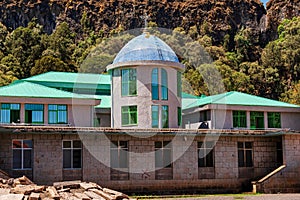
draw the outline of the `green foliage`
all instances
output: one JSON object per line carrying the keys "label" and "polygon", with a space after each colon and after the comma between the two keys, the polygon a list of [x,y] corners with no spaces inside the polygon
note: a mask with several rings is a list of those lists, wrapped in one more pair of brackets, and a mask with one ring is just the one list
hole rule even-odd
{"label": "green foliage", "polygon": [[262,53],[262,66],[270,68],[272,65],[273,70],[277,70],[280,75],[280,79],[273,87],[273,93],[276,93],[277,97],[282,93],[291,89],[293,83],[299,80],[300,72],[300,16],[291,20],[284,20],[280,26],[278,27],[279,31],[279,39],[273,41],[268,44]]}
{"label": "green foliage", "polygon": [[72,72],[68,65],[58,58],[56,58],[50,55],[51,56],[43,56],[39,61],[38,59],[35,63],[35,66],[31,69],[31,73],[32,75],[36,75],[51,71],[58,71],[65,72],[69,71]]}
{"label": "green foliage", "polygon": [[284,101],[289,103],[296,104],[300,105],[300,81],[296,82],[298,83],[292,85],[292,86],[289,90],[282,94],[280,100]]}
{"label": "green foliage", "polygon": [[8,53],[12,55],[16,59],[16,63],[21,66],[13,69],[14,75],[19,79],[25,78],[31,76],[30,71],[34,64],[35,60],[39,59],[42,53],[41,39],[42,31],[42,27],[38,25],[34,21],[29,23],[27,27],[20,27],[16,29],[7,37],[6,42]]}

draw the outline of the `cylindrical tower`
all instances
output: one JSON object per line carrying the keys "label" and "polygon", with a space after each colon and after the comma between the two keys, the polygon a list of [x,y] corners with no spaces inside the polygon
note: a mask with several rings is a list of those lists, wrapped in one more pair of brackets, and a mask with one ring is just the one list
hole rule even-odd
{"label": "cylindrical tower", "polygon": [[176,55],[172,49],[167,44],[157,37],[144,32],[142,35],[136,37],[130,41],[123,47],[114,60],[113,64],[106,66],[112,77],[111,91],[112,99],[112,106],[111,111],[113,128],[178,128],[181,124],[181,74],[185,69],[184,65],[180,64]]}

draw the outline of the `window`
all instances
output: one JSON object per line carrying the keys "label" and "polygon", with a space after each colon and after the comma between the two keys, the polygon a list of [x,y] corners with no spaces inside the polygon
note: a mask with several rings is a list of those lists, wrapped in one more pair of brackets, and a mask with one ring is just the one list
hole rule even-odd
{"label": "window", "polygon": [[53,105],[48,105],[49,123],[50,124],[66,124],[67,122],[67,106],[65,105],[59,105],[51,104]]}
{"label": "window", "polygon": [[181,126],[182,118],[182,112],[181,107],[177,107],[177,114],[178,124],[179,128]]}
{"label": "window", "polygon": [[162,128],[168,128],[169,126],[169,109],[167,105],[163,105],[162,108]]}
{"label": "window", "polygon": [[214,151],[213,146],[214,148],[214,142],[212,141],[208,141],[206,142],[198,142],[198,167],[214,167]]}
{"label": "window", "polygon": [[137,125],[137,106],[124,106],[120,109],[122,109],[122,126],[131,125]]}
{"label": "window", "polygon": [[253,157],[252,142],[238,142],[238,167],[253,167]]}
{"label": "window", "polygon": [[36,124],[43,123],[44,121],[44,105],[40,104],[25,104],[25,123],[38,123]]}
{"label": "window", "polygon": [[20,122],[20,104],[12,104],[5,103],[1,104],[0,121],[0,123],[5,123]]}
{"label": "window", "polygon": [[121,71],[122,89],[121,87],[122,92],[122,96],[132,96],[137,95],[137,86],[136,79],[137,81],[136,73],[136,69],[122,69]]}
{"label": "window", "polygon": [[182,97],[182,83],[181,76],[181,72],[177,71],[177,95],[178,97]]}
{"label": "window", "polygon": [[128,141],[112,141],[111,144],[111,148],[110,146],[111,153],[110,155],[111,159],[110,160],[112,169],[113,168],[128,168]]}
{"label": "window", "polygon": [[250,125],[251,129],[263,129],[264,127],[264,113],[262,112],[250,112]]}
{"label": "window", "polygon": [[152,100],[158,100],[159,98],[159,87],[158,72],[158,68],[156,68],[152,70],[152,80],[151,84],[152,94]]}
{"label": "window", "polygon": [[80,140],[70,140],[68,141],[63,141],[63,168],[66,169],[72,169],[81,168],[82,162],[82,145]]}
{"label": "window", "polygon": [[171,166],[171,145],[170,141],[158,141],[156,142],[155,143],[155,167],[158,168],[171,168],[172,164]]}
{"label": "window", "polygon": [[151,106],[152,112],[152,128],[159,128],[159,106],[157,105],[153,105]]}
{"label": "window", "polygon": [[128,168],[129,164],[128,143],[128,141],[113,141],[111,142],[110,151],[110,168],[111,168],[110,172],[110,176],[111,180],[128,180],[129,178],[129,172]]}
{"label": "window", "polygon": [[161,97],[161,99],[164,100],[168,100],[168,78],[167,71],[165,69],[161,69],[161,94],[162,92]]}
{"label": "window", "polygon": [[31,169],[32,167],[32,140],[14,140],[12,141],[13,149],[13,169]]}
{"label": "window", "polygon": [[233,126],[234,128],[239,127],[237,128],[241,127],[245,127],[245,128],[247,127],[246,112],[247,111],[232,111],[233,117]]}
{"label": "window", "polygon": [[281,117],[280,113],[276,112],[268,112],[268,128],[281,128]]}

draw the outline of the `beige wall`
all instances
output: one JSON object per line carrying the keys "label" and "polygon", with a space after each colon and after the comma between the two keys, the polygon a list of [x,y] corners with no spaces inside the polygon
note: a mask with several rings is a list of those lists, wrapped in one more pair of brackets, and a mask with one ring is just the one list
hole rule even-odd
{"label": "beige wall", "polygon": [[300,115],[299,111],[298,113],[290,113],[292,112],[288,113],[285,112],[281,114],[281,122],[282,128],[289,128],[293,130],[300,130]]}
{"label": "beige wall", "polygon": [[[183,120],[183,127],[187,128],[187,129],[191,128],[192,129],[197,128],[197,125],[199,125],[200,112],[206,109],[208,110],[211,109],[211,124],[210,129],[229,129],[233,128],[232,113],[233,110],[245,110],[247,117],[247,128],[250,129],[250,111],[257,111],[264,112],[264,127],[268,129],[268,125],[267,112],[281,112],[281,128],[288,128],[294,130],[300,130],[300,109],[296,108],[272,107],[250,106],[230,106],[224,105],[226,106],[216,105],[209,105],[203,108],[199,108],[189,109],[184,111]],[[189,125],[189,121],[191,125]]]}
{"label": "beige wall", "polygon": [[1,97],[0,99],[0,103],[19,103],[20,105],[20,123],[25,123],[25,104],[43,104],[44,106],[44,124],[49,124],[48,119],[48,105],[51,104],[63,104],[67,105],[68,117],[67,115],[68,124],[72,126],[76,126],[87,127],[93,126],[93,124],[94,106],[100,103],[101,102],[97,100],[71,99],[62,99],[48,98],[50,99],[44,98],[27,98],[5,97]]}
{"label": "beige wall", "polygon": [[[138,119],[138,124],[134,126],[126,126],[125,128],[152,128],[151,119],[151,105],[159,105],[161,110],[162,105],[169,105],[169,128],[178,128],[177,119],[177,107],[181,107],[181,98],[177,98],[177,71],[166,64],[163,68],[167,71],[168,75],[168,101],[160,100],[152,100],[151,91],[151,75],[152,69],[157,68],[159,69],[159,83],[161,83],[160,70],[163,67],[159,66],[132,66],[133,68],[135,67],[137,71],[137,96],[121,96],[121,69],[115,69],[114,72],[119,74],[119,76],[113,76],[112,79],[112,127],[117,128],[122,128],[121,121],[121,107],[124,106],[137,105]],[[159,87],[159,95],[161,95],[161,87]],[[161,112],[160,114],[160,120],[161,118]]]}

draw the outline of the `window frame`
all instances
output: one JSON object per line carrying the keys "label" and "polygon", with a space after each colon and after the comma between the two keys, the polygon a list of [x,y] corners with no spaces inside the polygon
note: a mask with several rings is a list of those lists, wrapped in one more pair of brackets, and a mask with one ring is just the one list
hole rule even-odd
{"label": "window frame", "polygon": [[233,128],[247,128],[247,112],[242,110],[233,110],[232,113],[232,120]]}
{"label": "window frame", "polygon": [[[173,168],[172,155],[172,145],[171,141],[156,141],[154,142],[155,152],[155,169],[156,169],[169,168],[167,169]],[[165,157],[168,157],[164,155],[168,155],[166,152],[169,152],[169,156],[171,157],[167,158]],[[158,156],[161,151],[161,155],[160,157],[156,157]],[[160,163],[156,162],[159,160],[162,162]]]}
{"label": "window frame", "polygon": [[181,127],[182,123],[182,108],[181,107],[177,107],[177,123],[178,127]]}
{"label": "window frame", "polygon": [[[262,111],[250,111],[250,129],[255,130],[263,129],[265,128],[264,119],[265,115],[264,117],[264,112]],[[261,121],[262,119],[261,123],[262,122],[263,127],[257,127],[256,124],[258,118],[259,120],[259,117]],[[255,125],[254,123],[255,121]]]}
{"label": "window frame", "polygon": [[182,96],[182,77],[181,79],[182,73],[178,71],[177,72],[177,97],[181,98]]}
{"label": "window frame", "polygon": [[[68,106],[65,104],[48,104],[48,123],[51,124],[67,124],[68,122]],[[65,120],[64,122],[62,121],[57,120],[59,119],[59,113],[60,111],[63,112],[65,112]],[[51,112],[55,113],[56,117],[56,122],[50,122],[50,114]],[[56,110],[50,110],[50,106],[56,106]],[[65,110],[60,110],[59,109],[60,106],[65,106]]]}
{"label": "window frame", "polygon": [[[20,110],[21,106],[20,103],[1,103],[0,110],[0,123],[4,123],[2,124],[9,123],[13,123],[14,121],[12,119],[12,115],[11,111],[19,111],[18,115],[19,121],[17,122],[20,122],[20,113],[21,115]],[[7,121],[3,122],[2,120],[4,119],[2,119],[5,114],[3,113],[2,115],[2,111],[9,111],[9,122]],[[5,108],[2,106],[7,105],[9,106],[9,108]],[[13,106],[17,106],[19,108],[14,109],[16,108],[13,108]]]}
{"label": "window frame", "polygon": [[[268,128],[281,128],[281,113],[279,112],[269,112],[267,113],[268,123]],[[274,125],[276,124],[280,126],[278,126]],[[276,122],[277,120],[277,124]]]}
{"label": "window frame", "polygon": [[[115,140],[110,142],[110,167],[116,169],[124,170],[129,168],[129,141],[125,140]],[[116,167],[112,162],[112,151],[115,151],[113,150],[117,150],[118,158],[117,156],[117,160],[118,162]],[[121,157],[122,155],[126,155],[126,160],[125,167],[123,167],[121,163],[122,159]],[[121,144],[123,143],[126,144],[125,147]],[[121,154],[125,152],[127,154]]]}
{"label": "window frame", "polygon": [[[81,140],[63,140],[62,143],[63,160],[63,169],[65,170],[67,170],[72,169],[70,170],[77,169],[82,169],[82,161],[83,163],[82,154],[82,144]],[[76,150],[80,150],[80,167],[74,167],[74,151]],[[72,167],[65,167],[64,164],[64,159],[65,159],[64,155],[64,151],[70,151],[70,166]],[[71,144],[71,146],[69,147],[64,147],[64,142],[70,142]],[[80,142],[80,147],[74,147],[74,142]]]}
{"label": "window frame", "polygon": [[161,71],[161,100],[163,100],[167,101],[168,99],[168,75],[167,70],[166,70],[162,68]]}
{"label": "window frame", "polygon": [[[160,124],[159,115],[159,105],[151,105],[151,123],[152,121],[151,126],[153,128],[159,128],[159,122]],[[154,113],[156,117],[156,119],[155,119],[157,126],[154,126]],[[157,110],[153,111],[155,110],[152,108],[157,108]]]}
{"label": "window frame", "polygon": [[[137,96],[137,69],[135,68],[123,68],[125,69],[121,69],[121,95],[122,97],[131,96]],[[132,90],[131,86],[132,87],[134,88],[134,92],[130,91]],[[130,73],[134,73],[132,77],[131,76],[132,74]],[[134,79],[135,80],[130,80],[130,79]],[[125,89],[126,87],[126,91]]]}
{"label": "window frame", "polygon": [[[138,110],[137,105],[129,105],[127,106],[122,106],[121,109],[121,125],[124,126],[134,126],[138,125]],[[128,119],[128,123],[124,123],[124,116],[125,114],[129,115],[127,117]],[[135,113],[136,122],[131,122],[133,118],[132,119],[131,114],[134,114]],[[131,111],[130,108],[135,108],[135,111]],[[125,110],[127,107],[127,111]]]}
{"label": "window frame", "polygon": [[152,68],[151,77],[151,92],[152,100],[159,100],[159,72],[158,68],[154,68],[153,70]]}
{"label": "window frame", "polygon": [[[198,155],[198,168],[204,168],[211,167],[215,167],[215,149],[214,151],[215,142],[213,141],[198,141],[197,145]],[[200,152],[203,152],[203,155],[205,155],[205,157],[201,158],[200,157]],[[203,165],[200,164],[201,160],[203,160]],[[211,160],[211,164],[210,162],[209,160]]]}
{"label": "window frame", "polygon": [[[24,110],[25,116],[25,123],[38,124],[44,124],[44,119],[45,109],[45,105],[43,104],[25,104]],[[33,121],[33,112],[42,112],[42,120],[40,121]],[[30,105],[33,106],[33,105],[40,106],[43,108],[41,109],[36,109],[36,111],[33,107],[33,109],[27,109],[26,107]],[[29,122],[29,119],[27,115],[27,111],[32,111],[31,114],[31,122]]]}
{"label": "window frame", "polygon": [[169,128],[169,106],[167,105],[162,105],[161,108],[161,124],[162,122],[161,127],[164,128]]}
{"label": "window frame", "polygon": [[[240,168],[242,167],[253,168],[254,166],[253,144],[253,142],[237,142],[238,152],[238,167]],[[248,165],[247,154],[250,150],[251,154],[251,160],[250,165]],[[244,155],[243,156],[241,159],[240,155]],[[247,147],[249,145],[252,147]],[[243,162],[240,160],[243,159]],[[242,154],[239,153],[242,152]]]}
{"label": "window frame", "polygon": [[[33,166],[32,167],[33,157],[33,142],[32,140],[24,139],[13,139],[12,142],[12,151],[13,155],[12,162],[12,169],[15,170],[31,170]],[[14,154],[14,150],[18,150],[19,151],[21,150],[21,168],[14,167],[14,158],[15,160]],[[29,168],[25,167],[24,168],[25,158],[25,151],[30,151],[30,166]],[[30,141],[31,143],[31,147],[28,148],[24,148],[24,141]],[[14,142],[17,142],[15,141],[19,141],[21,145],[21,147],[20,148],[14,147]]]}

